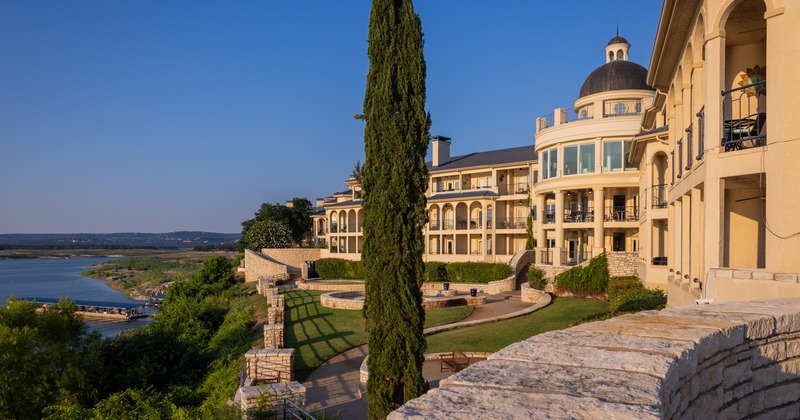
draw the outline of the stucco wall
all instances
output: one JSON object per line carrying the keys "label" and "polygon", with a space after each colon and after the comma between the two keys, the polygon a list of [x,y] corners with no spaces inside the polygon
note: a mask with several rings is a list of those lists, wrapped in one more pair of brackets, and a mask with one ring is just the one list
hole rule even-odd
{"label": "stucco wall", "polygon": [[409,402],[389,415],[389,419],[412,418],[626,418],[630,419],[691,418],[795,418],[800,416],[800,306],[800,299],[776,299],[772,300],[691,306],[644,312],[539,335],[507,347],[490,356],[487,361],[478,363],[442,381],[439,388]]}

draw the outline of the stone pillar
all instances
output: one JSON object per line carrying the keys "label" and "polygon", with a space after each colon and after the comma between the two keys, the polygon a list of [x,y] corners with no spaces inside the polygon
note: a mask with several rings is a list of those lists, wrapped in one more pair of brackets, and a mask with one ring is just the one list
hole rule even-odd
{"label": "stone pillar", "polygon": [[306,400],[306,390],[304,386],[298,382],[292,382],[284,383],[272,383],[260,384],[256,386],[250,386],[242,387],[237,390],[237,396],[243,415],[243,419],[263,418],[263,411],[261,416],[256,416],[254,411],[270,410],[274,413],[274,417],[268,418],[284,419],[284,401],[288,400],[300,407],[304,407]]}
{"label": "stone pillar", "polygon": [[268,324],[283,324],[284,320],[284,308],[280,307],[269,307],[268,310]]}
{"label": "stone pillar", "polygon": [[604,190],[601,186],[593,189],[594,203],[594,241],[592,251],[592,256],[595,257],[605,252],[604,221],[605,214],[604,195]]}
{"label": "stone pillar", "polygon": [[290,382],[294,380],[293,373],[294,348],[284,348],[282,349],[255,349],[248,351],[245,356],[248,378],[264,381],[277,382]]}
{"label": "stone pillar", "polygon": [[557,190],[555,193],[556,200],[555,207],[555,223],[556,227],[555,234],[555,248],[553,248],[553,266],[559,266],[564,265],[565,261],[560,260],[562,256],[561,254],[564,249],[564,204],[565,192],[561,190]]}
{"label": "stone pillar", "polygon": [[546,232],[544,227],[546,208],[546,196],[543,194],[537,194],[536,197],[537,216],[536,225],[536,255],[535,257],[537,262],[541,263],[542,250],[546,250],[547,241]]}
{"label": "stone pillar", "polygon": [[280,323],[281,324],[266,324],[263,326],[264,336],[264,345],[265,349],[282,349],[284,346],[284,324]]}

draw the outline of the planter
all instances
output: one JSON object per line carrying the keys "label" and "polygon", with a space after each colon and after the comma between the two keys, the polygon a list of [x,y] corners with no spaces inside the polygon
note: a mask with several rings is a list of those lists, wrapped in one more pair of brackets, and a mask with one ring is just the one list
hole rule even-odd
{"label": "planter", "polygon": [[477,295],[477,288],[470,288],[470,296],[472,297],[476,297]]}
{"label": "planter", "polygon": [[449,290],[450,283],[446,282],[444,283],[443,284],[443,290],[447,291],[448,290]]}

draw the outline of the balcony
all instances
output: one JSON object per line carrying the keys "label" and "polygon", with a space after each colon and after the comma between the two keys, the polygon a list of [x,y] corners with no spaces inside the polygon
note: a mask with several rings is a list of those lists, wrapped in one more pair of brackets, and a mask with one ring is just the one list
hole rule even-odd
{"label": "balcony", "polygon": [[656,209],[662,209],[667,207],[667,184],[659,184],[657,185],[653,185],[652,194],[651,208]]}
{"label": "balcony", "polygon": [[564,223],[577,223],[594,222],[594,211],[574,210],[565,210],[564,219]]}
{"label": "balcony", "polygon": [[430,231],[436,230],[440,230],[440,225],[439,220],[435,219],[433,219],[429,221],[428,226],[428,230],[432,230]]}
{"label": "balcony", "polygon": [[330,228],[330,233],[338,233],[338,228],[337,224],[333,223]]}
{"label": "balcony", "polygon": [[543,249],[545,250],[541,250],[540,254],[539,263],[541,264],[548,265],[552,265],[553,263],[553,251],[550,249]]}
{"label": "balcony", "polygon": [[636,100],[634,101],[612,101],[604,103],[603,117],[607,118],[634,116],[640,116],[642,113],[642,100]]}
{"label": "balcony", "polygon": [[480,218],[471,218],[470,221],[469,225],[469,229],[481,229],[483,225],[482,219]]}
{"label": "balcony", "polygon": [[723,114],[727,118],[723,123],[723,134],[721,145],[725,152],[747,149],[766,145],[766,134],[764,130],[766,122],[766,102],[763,97],[766,92],[766,80],[721,92],[723,98],[722,102]]}
{"label": "balcony", "polygon": [[639,212],[637,206],[611,206],[606,208],[605,221],[614,222],[633,222],[639,220]]}
{"label": "balcony", "polygon": [[525,217],[518,217],[514,218],[497,218],[497,229],[523,229],[527,228],[527,221]]}
{"label": "balcony", "polygon": [[542,217],[542,223],[544,224],[548,224],[555,223],[555,213],[553,212],[542,211],[543,216]]}
{"label": "balcony", "polygon": [[563,250],[561,253],[561,263],[568,266],[575,265],[582,263],[591,259],[591,253],[587,251]]}
{"label": "balcony", "polygon": [[443,223],[443,229],[446,230],[452,230],[455,228],[455,224],[454,220],[445,220]]}

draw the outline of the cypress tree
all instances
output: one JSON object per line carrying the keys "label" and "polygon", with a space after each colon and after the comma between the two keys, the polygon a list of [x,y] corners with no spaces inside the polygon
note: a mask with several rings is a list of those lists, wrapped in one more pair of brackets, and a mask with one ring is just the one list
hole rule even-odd
{"label": "cypress tree", "polygon": [[391,411],[403,403],[424,393],[428,387],[421,374],[426,344],[423,334],[424,316],[421,289],[424,267],[422,259],[424,244],[422,228],[427,219],[425,193],[428,177],[425,159],[429,138],[430,117],[425,110],[426,92],[425,88],[426,66],[423,54],[423,39],[420,21],[410,0],[373,0],[369,25],[368,54],[370,64],[367,80],[362,119],[366,120],[365,133],[365,148],[366,160],[363,169],[364,244],[362,254],[366,284],[364,312],[367,323],[369,353],[368,368],[370,373],[367,388],[369,418],[382,419]]}

